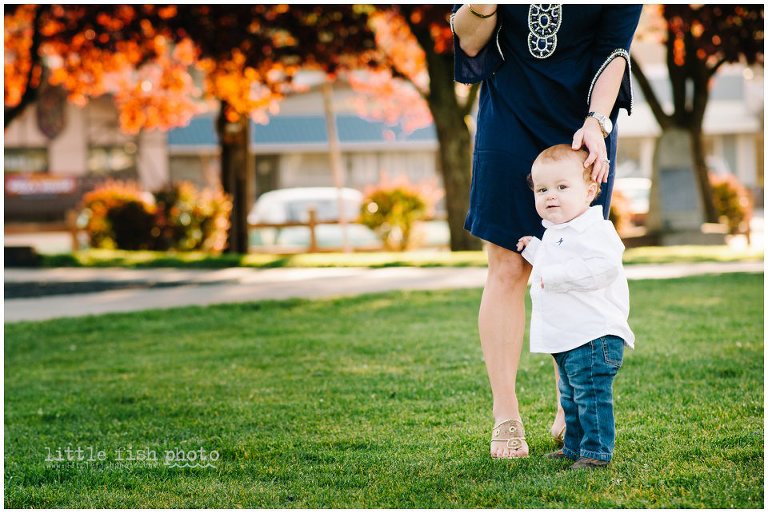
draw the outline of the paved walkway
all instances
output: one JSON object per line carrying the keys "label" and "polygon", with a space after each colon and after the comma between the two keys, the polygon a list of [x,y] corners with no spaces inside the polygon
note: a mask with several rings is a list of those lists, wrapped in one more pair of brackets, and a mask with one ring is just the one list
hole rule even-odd
{"label": "paved walkway", "polygon": [[[393,290],[419,290],[482,287],[486,276],[487,268],[401,268],[377,269],[357,268],[297,269],[264,269],[234,268],[213,270],[152,269],[148,270],[81,268],[37,269],[5,269],[4,274],[5,283],[13,284],[108,282],[113,290],[96,292],[4,300],[5,322],[27,321],[196,305],[205,305],[274,299],[334,297]],[[632,265],[625,268],[629,279],[662,279],[701,274],[738,272],[763,272],[763,262],[742,263],[738,262],[653,265]],[[115,288],[121,283],[132,288]]]}

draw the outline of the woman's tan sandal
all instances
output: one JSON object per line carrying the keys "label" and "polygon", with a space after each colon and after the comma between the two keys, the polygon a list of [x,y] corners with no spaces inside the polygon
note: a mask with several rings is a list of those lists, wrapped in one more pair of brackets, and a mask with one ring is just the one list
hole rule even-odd
{"label": "woman's tan sandal", "polygon": [[506,448],[517,450],[522,449],[525,441],[525,432],[522,422],[511,419],[498,424],[493,430],[492,442],[506,442]]}
{"label": "woman's tan sandal", "polygon": [[564,424],[558,435],[553,436],[554,440],[561,446],[565,445],[564,444],[564,440],[566,428],[566,424],[565,426]]}

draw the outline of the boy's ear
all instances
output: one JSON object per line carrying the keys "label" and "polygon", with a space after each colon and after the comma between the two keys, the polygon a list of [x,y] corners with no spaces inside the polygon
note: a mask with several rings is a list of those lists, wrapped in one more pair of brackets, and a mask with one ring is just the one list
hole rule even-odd
{"label": "boy's ear", "polygon": [[594,200],[597,195],[598,188],[598,184],[593,181],[589,183],[588,190],[588,196],[590,203]]}

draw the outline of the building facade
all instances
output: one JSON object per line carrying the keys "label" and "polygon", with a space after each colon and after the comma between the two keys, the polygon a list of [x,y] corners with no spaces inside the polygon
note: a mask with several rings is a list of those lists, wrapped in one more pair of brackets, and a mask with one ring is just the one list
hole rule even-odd
{"label": "building facade", "polygon": [[[217,187],[220,172],[218,139],[215,130],[215,114],[200,115],[188,125],[167,132],[145,131],[136,136],[123,135],[119,130],[118,115],[110,98],[102,97],[81,108],[66,103],[63,130],[51,140],[40,129],[35,105],[30,106],[5,132],[4,163],[6,182],[6,219],[13,219],[15,214],[9,205],[39,200],[34,187],[9,186],[9,179],[37,176],[101,179],[108,177],[138,180],[146,190],[157,190],[172,182],[186,180],[201,186]],[[290,97],[281,103],[279,114],[271,117],[267,125],[251,124],[250,152],[255,162],[252,188],[255,200],[261,193],[278,188],[334,185],[330,161],[322,95],[318,87]],[[333,99],[344,172],[344,185],[362,190],[388,176],[404,175],[416,183],[440,178],[438,144],[433,125],[408,134],[399,127],[359,117],[354,107],[355,92],[344,86],[336,86]],[[724,66],[714,80],[704,123],[706,151],[709,166],[720,172],[731,172],[753,192],[757,205],[763,205],[763,110],[762,71],[736,66]],[[651,177],[655,144],[661,131],[639,89],[635,87],[635,105],[631,118],[622,110],[618,123],[620,138],[617,162],[619,176]],[[666,69],[659,64],[643,67],[663,104],[671,104]]]}

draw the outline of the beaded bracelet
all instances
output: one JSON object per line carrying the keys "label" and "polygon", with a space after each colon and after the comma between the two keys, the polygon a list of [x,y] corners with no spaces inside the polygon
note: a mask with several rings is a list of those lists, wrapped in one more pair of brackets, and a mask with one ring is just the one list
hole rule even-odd
{"label": "beaded bracelet", "polygon": [[486,15],[479,13],[473,9],[471,4],[468,4],[469,10],[471,13],[477,17],[484,19],[489,18],[496,14],[498,8],[491,13]]}

